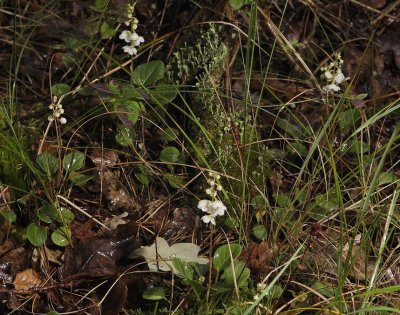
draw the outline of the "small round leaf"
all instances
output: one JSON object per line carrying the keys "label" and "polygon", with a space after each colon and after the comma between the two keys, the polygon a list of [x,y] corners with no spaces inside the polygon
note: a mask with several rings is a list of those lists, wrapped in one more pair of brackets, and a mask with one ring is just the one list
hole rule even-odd
{"label": "small round leaf", "polygon": [[40,246],[46,241],[47,237],[47,230],[43,227],[40,226],[35,223],[31,223],[27,228],[26,230],[26,234],[29,241],[35,246]]}

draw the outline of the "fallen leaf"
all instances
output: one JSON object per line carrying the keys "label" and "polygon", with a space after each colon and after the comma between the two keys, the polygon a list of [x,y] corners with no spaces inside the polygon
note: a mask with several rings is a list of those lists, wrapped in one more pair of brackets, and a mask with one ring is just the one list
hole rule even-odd
{"label": "fallen leaf", "polygon": [[15,279],[13,283],[16,290],[28,290],[39,286],[42,282],[37,272],[32,269],[27,269],[23,271],[18,273],[17,272]]}
{"label": "fallen leaf", "polygon": [[173,271],[176,275],[179,272],[173,268],[172,263],[172,259],[175,257],[187,262],[196,262],[200,264],[207,264],[209,260],[207,258],[197,257],[200,250],[200,246],[192,243],[179,243],[169,246],[168,242],[163,238],[157,237],[155,242],[150,246],[143,246],[135,251],[128,257],[133,258],[137,256],[141,256],[145,258],[147,263],[150,270],[155,271],[159,270],[166,271]]}
{"label": "fallen leaf", "polygon": [[95,237],[84,239],[78,242],[72,247],[68,247],[65,252],[64,265],[60,275],[64,278],[103,277],[112,276],[117,272],[119,260],[125,257],[132,251],[140,246],[140,239],[136,238],[137,230],[137,225],[132,221],[127,224],[118,226],[111,237]]}
{"label": "fallen leaf", "polygon": [[106,218],[103,223],[106,226],[111,230],[117,229],[116,228],[120,225],[122,225],[128,223],[122,218],[126,218],[128,216],[128,212],[123,212],[122,214],[113,216],[112,218]]}

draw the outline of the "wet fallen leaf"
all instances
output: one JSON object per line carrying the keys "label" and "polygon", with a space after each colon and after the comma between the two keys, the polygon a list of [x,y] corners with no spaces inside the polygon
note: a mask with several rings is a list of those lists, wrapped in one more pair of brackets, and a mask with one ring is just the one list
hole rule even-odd
{"label": "wet fallen leaf", "polygon": [[150,270],[155,271],[159,270],[166,271],[172,271],[177,274],[178,272],[173,268],[172,263],[172,259],[175,257],[187,262],[196,262],[200,264],[208,264],[208,258],[197,257],[200,250],[200,246],[192,243],[179,243],[169,246],[168,242],[163,238],[157,237],[155,242],[150,246],[144,246],[134,251],[129,256],[130,258],[134,258],[137,256],[141,256],[145,258],[147,263]]}
{"label": "wet fallen leaf", "polygon": [[117,272],[118,261],[140,246],[140,240],[136,237],[137,231],[137,226],[133,221],[127,224],[118,226],[111,237],[95,237],[84,239],[73,245],[73,247],[68,247],[65,252],[65,262],[62,271],[62,278],[96,277],[111,276]]}
{"label": "wet fallen leaf", "polygon": [[173,213],[173,219],[166,224],[163,228],[159,235],[166,239],[178,238],[183,240],[187,239],[188,240],[192,239],[193,234],[195,234],[199,226],[200,226],[199,221],[199,217],[196,213],[192,208],[176,208]]}
{"label": "wet fallen leaf", "polygon": [[28,290],[39,286],[42,282],[37,272],[32,269],[27,269],[23,271],[18,273],[17,272],[15,279],[13,283],[16,290]]}
{"label": "wet fallen leaf", "polygon": [[122,214],[118,215],[112,216],[112,218],[106,218],[103,223],[106,226],[111,230],[117,229],[116,228],[120,225],[122,225],[128,223],[122,218],[126,218],[128,216],[128,212],[123,212]]}

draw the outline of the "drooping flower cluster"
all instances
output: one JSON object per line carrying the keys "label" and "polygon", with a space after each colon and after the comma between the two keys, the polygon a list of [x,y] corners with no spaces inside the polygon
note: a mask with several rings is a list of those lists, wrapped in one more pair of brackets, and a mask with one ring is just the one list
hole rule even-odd
{"label": "drooping flower cluster", "polygon": [[210,188],[206,189],[205,193],[209,195],[213,198],[215,198],[217,196],[217,192],[222,190],[222,187],[218,182],[221,176],[213,172],[209,172],[209,179],[207,179],[207,182],[210,186]]}
{"label": "drooping flower cluster", "polygon": [[223,216],[225,212],[227,209],[226,207],[221,201],[217,200],[213,201],[209,200],[200,200],[198,204],[198,208],[204,212],[208,213],[202,217],[201,220],[206,224],[210,223],[214,225],[216,224],[215,218],[218,216]]}
{"label": "drooping flower cluster", "polygon": [[48,116],[48,120],[51,122],[55,120],[56,119],[58,120],[60,124],[64,124],[68,121],[67,120],[65,117],[61,116],[64,112],[64,110],[62,104],[59,102],[57,102],[57,96],[54,96],[53,99],[52,104],[49,105],[49,109],[50,109],[53,111],[51,115]]}
{"label": "drooping flower cluster", "polygon": [[133,15],[134,13],[134,5],[128,4],[128,8],[127,19],[124,23],[126,26],[130,26],[130,30],[126,30],[122,31],[119,37],[122,40],[129,44],[122,47],[124,51],[130,55],[136,55],[137,53],[137,48],[144,42],[144,38],[143,37],[138,35],[136,31],[138,27],[138,19]]}
{"label": "drooping flower cluster", "polygon": [[213,172],[209,172],[207,182],[211,186],[205,190],[206,194],[210,196],[212,200],[200,200],[198,204],[198,208],[207,214],[200,219],[206,224],[210,223],[214,225],[216,224],[215,218],[218,216],[223,216],[227,209],[225,205],[221,201],[216,199],[218,192],[222,190],[222,187],[219,182],[221,176]]}
{"label": "drooping flower cluster", "polygon": [[323,87],[323,90],[328,93],[336,92],[340,90],[340,89],[339,85],[346,80],[346,79],[341,69],[343,62],[343,60],[339,52],[333,54],[333,61],[328,65],[321,68],[322,73],[321,78],[325,80],[327,84]]}

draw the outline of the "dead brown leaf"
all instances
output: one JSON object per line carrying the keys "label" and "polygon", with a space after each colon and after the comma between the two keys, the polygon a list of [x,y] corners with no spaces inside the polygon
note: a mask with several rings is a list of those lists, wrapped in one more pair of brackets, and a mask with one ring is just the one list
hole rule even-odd
{"label": "dead brown leaf", "polygon": [[117,264],[119,260],[125,257],[135,249],[139,248],[141,244],[140,240],[136,237],[138,227],[133,221],[127,224],[118,226],[113,235],[109,237],[95,237],[83,239],[72,246],[68,247],[65,252],[65,263],[61,273],[63,278],[101,277],[114,275],[117,271]]}
{"label": "dead brown leaf", "polygon": [[42,282],[38,273],[32,269],[27,269],[23,271],[18,273],[17,272],[15,279],[13,283],[16,290],[28,290],[39,286]]}

